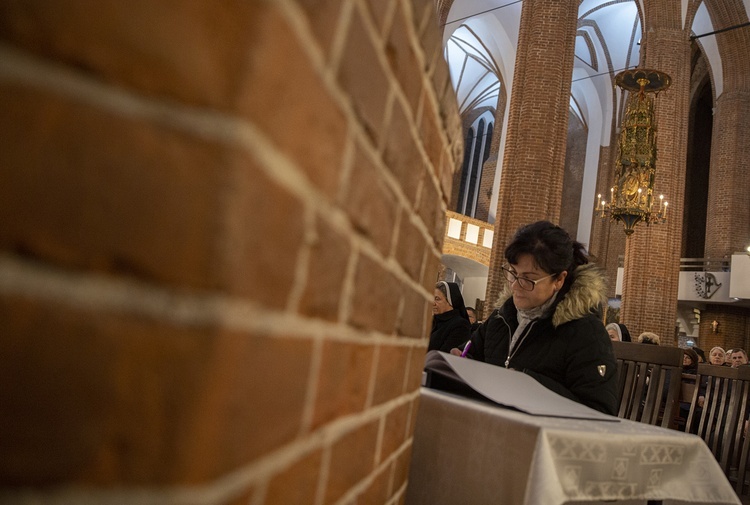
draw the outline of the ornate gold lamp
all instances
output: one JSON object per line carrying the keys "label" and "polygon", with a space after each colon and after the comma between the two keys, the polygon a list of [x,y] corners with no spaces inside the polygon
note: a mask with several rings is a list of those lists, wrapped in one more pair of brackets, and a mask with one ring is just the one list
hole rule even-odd
{"label": "ornate gold lamp", "polygon": [[597,203],[596,210],[602,218],[608,217],[613,221],[619,221],[623,223],[626,235],[631,235],[639,222],[660,224],[665,222],[668,204],[663,195],[659,195],[657,208],[655,208],[654,189],[657,153],[657,131],[654,112],[654,95],[671,85],[671,78],[666,74],[655,70],[643,69],[630,69],[617,74],[615,78],[616,84],[630,93],[618,141],[614,185],[611,189],[610,201],[602,200],[602,194],[597,195]]}

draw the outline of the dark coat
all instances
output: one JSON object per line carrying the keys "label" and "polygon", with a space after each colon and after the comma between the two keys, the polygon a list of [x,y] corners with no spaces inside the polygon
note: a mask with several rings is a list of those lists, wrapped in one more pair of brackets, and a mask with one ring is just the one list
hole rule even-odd
{"label": "dark coat", "polygon": [[454,309],[444,313],[433,316],[433,325],[428,350],[438,350],[446,352],[450,352],[451,348],[458,347],[468,341],[471,335],[470,324],[468,320],[460,316],[458,310]]}
{"label": "dark coat", "polygon": [[501,296],[501,304],[472,336],[472,346],[469,353],[470,358],[522,371],[530,375],[547,388],[563,396],[602,412],[613,415],[617,414],[618,400],[616,388],[617,374],[616,362],[605,326],[595,314],[600,304],[606,301],[606,285],[603,277],[593,265],[584,265],[576,268],[572,285],[566,293],[561,293],[547,314],[530,322],[518,340],[514,349],[509,353],[509,344],[514,331],[518,326],[517,311],[508,290]]}

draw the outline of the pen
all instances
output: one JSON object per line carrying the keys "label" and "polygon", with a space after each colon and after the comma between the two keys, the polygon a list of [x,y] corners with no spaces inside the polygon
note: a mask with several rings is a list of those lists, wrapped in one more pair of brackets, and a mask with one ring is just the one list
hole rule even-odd
{"label": "pen", "polygon": [[461,357],[466,357],[467,354],[471,346],[471,340],[469,340],[466,344],[460,356]]}

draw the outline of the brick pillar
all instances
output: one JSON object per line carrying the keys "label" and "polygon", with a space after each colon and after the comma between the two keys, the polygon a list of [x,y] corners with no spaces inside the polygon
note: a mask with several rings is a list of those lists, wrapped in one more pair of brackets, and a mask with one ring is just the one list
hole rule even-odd
{"label": "brick pillar", "polygon": [[646,57],[644,67],[659,70],[672,76],[672,86],[658,95],[656,106],[657,136],[658,149],[655,194],[663,193],[670,204],[667,222],[661,225],[646,226],[640,223],[627,241],[625,255],[622,305],[620,321],[628,326],[634,338],[643,331],[652,331],[660,335],[662,343],[675,345],[676,341],[675,333],[684,187],[684,168],[686,164],[690,74],[690,52],[688,34],[680,29],[658,25],[644,30],[648,35],[646,42]]}
{"label": "brick pillar", "polygon": [[513,82],[510,98],[510,106],[492,257],[490,265],[486,300],[491,307],[502,287],[503,277],[498,273],[504,261],[503,251],[508,240],[520,225],[542,219],[558,222],[560,211],[565,158],[571,81],[578,8],[579,2],[574,0],[547,1],[543,0],[526,0],[523,4]]}
{"label": "brick pillar", "polygon": [[750,145],[743,132],[750,130],[750,90],[726,90],[716,99],[709,180],[705,257],[718,258],[731,257],[732,253],[744,250],[750,242],[750,153]]}
{"label": "brick pillar", "polygon": [[221,2],[194,0],[175,9],[158,2],[136,0],[123,9],[114,1],[0,2],[0,285],[0,478],[4,503],[200,503],[204,505],[302,503],[400,503],[404,500],[421,376],[430,327],[430,301],[439,265],[447,196],[462,150],[460,119],[449,82],[433,1],[279,1]]}
{"label": "brick pillar", "polygon": [[[717,35],[717,39],[723,60],[732,63],[724,66],[723,90],[715,102],[714,122],[709,179],[705,257],[728,258],[732,253],[744,250],[750,242],[750,186],[750,146],[743,133],[750,129],[750,83],[747,78],[750,73],[750,61],[747,56],[750,51],[750,36],[744,28]],[[704,335],[725,348],[742,347],[747,351],[750,346],[750,309],[721,305],[709,305],[702,313],[700,340],[703,346]],[[734,3],[712,3],[707,6],[716,26],[731,26],[744,17],[742,6]],[[713,334],[704,324],[716,319],[720,324],[719,334]]]}

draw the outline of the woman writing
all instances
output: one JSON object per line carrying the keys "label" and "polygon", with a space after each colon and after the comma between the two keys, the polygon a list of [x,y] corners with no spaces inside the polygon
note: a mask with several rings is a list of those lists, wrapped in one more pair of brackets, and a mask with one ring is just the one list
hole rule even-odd
{"label": "woman writing", "polygon": [[[565,230],[547,221],[539,221],[519,229],[505,251],[506,265],[503,272],[508,283],[498,302],[498,306],[473,335],[470,350],[467,357],[527,373],[549,389],[561,395],[605,413],[615,415],[617,407],[616,378],[616,363],[609,337],[603,324],[596,314],[606,299],[606,284],[603,276],[589,260],[581,244],[571,239]],[[459,354],[459,349],[452,349],[452,354]]]}
{"label": "woman writing", "polygon": [[461,292],[457,283],[441,281],[435,285],[433,304],[433,323],[428,350],[437,350],[447,352],[469,340],[471,332],[471,325]]}

